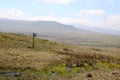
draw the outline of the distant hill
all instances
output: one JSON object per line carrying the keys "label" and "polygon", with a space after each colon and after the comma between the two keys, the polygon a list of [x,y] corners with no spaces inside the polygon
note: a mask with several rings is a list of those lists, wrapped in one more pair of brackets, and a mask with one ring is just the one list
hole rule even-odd
{"label": "distant hill", "polygon": [[4,19],[0,19],[0,31],[7,32],[19,33],[26,34],[30,35],[32,32],[36,32],[38,33],[38,37],[44,38],[46,39],[55,40],[61,42],[73,44],[77,45],[92,46],[107,46],[116,47],[120,47],[120,36],[118,35],[113,35],[103,34],[95,32],[85,30],[76,28],[75,27],[71,25],[67,25],[52,21],[32,21],[16,20]]}
{"label": "distant hill", "polygon": [[[12,32],[10,31],[14,32],[31,32],[46,33],[55,33],[53,34],[58,33],[63,33],[64,31],[67,32],[71,32],[76,31],[76,28],[72,27],[74,26],[69,25],[65,25],[57,22],[51,21],[29,21],[15,20],[4,19],[0,19],[0,30],[3,31],[8,31]],[[14,28],[14,31],[13,30]]]}
{"label": "distant hill", "polygon": [[90,31],[95,32],[106,34],[115,35],[120,35],[120,31],[118,30],[113,30],[101,28],[96,27],[98,28],[92,27],[91,27],[83,25],[77,24],[73,24],[74,26],[79,28],[80,29],[86,30]]}

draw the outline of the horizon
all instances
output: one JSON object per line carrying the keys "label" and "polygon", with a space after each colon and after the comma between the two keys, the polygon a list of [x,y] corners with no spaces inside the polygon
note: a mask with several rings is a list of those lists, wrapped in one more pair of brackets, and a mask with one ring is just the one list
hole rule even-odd
{"label": "horizon", "polygon": [[[11,19],[19,20],[36,21],[54,21],[69,25],[73,25],[74,26],[78,28],[80,28],[80,25],[87,26],[84,28],[92,28],[90,29],[96,28],[106,30],[120,31],[120,22],[119,24],[120,18],[120,0],[95,0],[97,1],[91,0],[85,0],[87,1],[81,0],[26,0],[22,1],[16,0],[11,1],[7,0],[3,0],[5,1],[1,1],[0,6],[0,18],[4,18]],[[79,26],[75,26],[76,24]]]}
{"label": "horizon", "polygon": [[[24,26],[19,27],[20,23],[21,25],[23,21],[23,23],[26,22],[30,22],[26,24],[37,22],[37,25],[38,23],[40,27],[41,23],[42,22],[49,25],[53,24],[54,25],[55,24],[60,25],[62,25],[58,27],[62,29],[63,27],[61,26],[66,26],[66,31],[68,27],[68,30],[71,26],[73,30],[76,29],[77,30],[81,30],[91,32],[102,34],[114,35],[118,36],[116,35],[120,36],[120,34],[119,30],[109,30],[102,28],[91,28],[93,27],[90,28],[86,26],[82,26],[82,25],[78,27],[77,28],[77,24],[76,26],[74,25],[66,24],[55,21],[50,21],[36,20],[37,21],[33,20],[26,20],[12,19],[4,18],[0,18],[0,23],[2,20],[2,24],[7,24],[5,23],[10,21],[10,23],[12,23],[16,22],[17,20],[18,24],[17,26],[13,28],[12,26],[11,29],[10,31],[10,28],[9,27],[13,25],[10,24],[10,26],[8,25],[9,26],[4,26],[0,25],[0,29],[1,27],[0,31],[7,32],[11,32],[11,30],[13,30],[14,28],[13,34],[15,30],[16,33],[16,31],[19,32],[29,32],[28,30],[28,29],[32,31],[29,31],[32,32],[35,30],[32,30],[38,28],[34,26],[30,27],[32,26],[26,26],[28,27]],[[20,31],[21,29],[24,30],[26,31]],[[54,28],[53,31],[54,33]],[[18,28],[20,29],[17,29]]]}

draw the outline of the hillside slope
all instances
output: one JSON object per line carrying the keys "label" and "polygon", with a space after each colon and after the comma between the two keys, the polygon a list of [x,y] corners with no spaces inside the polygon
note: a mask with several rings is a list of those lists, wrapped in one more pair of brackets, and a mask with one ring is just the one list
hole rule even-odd
{"label": "hillside slope", "polygon": [[116,35],[112,35],[102,34],[98,33],[89,31],[76,28],[70,25],[67,25],[52,21],[29,21],[17,20],[1,19],[0,20],[0,31],[9,32],[20,33],[27,34],[31,34],[32,32],[36,32],[38,33],[38,37],[61,42],[73,44],[77,45],[92,46],[105,46],[116,47],[120,47],[120,36],[118,35],[114,36]]}
{"label": "hillside slope", "polygon": [[[0,79],[3,80],[11,80],[15,79],[22,80],[51,80],[49,79],[56,80],[76,80],[92,78],[94,80],[100,78],[100,80],[106,79],[109,80],[113,80],[120,79],[119,74],[120,76],[120,70],[119,72],[120,66],[120,49],[118,48],[110,48],[86,47],[80,47],[67,45],[55,42],[56,41],[51,41],[43,39],[35,38],[35,49],[32,49],[32,37],[30,36],[23,35],[10,33],[6,33],[0,32]],[[15,72],[21,73],[19,74],[13,73]],[[90,74],[92,77],[87,76]],[[102,74],[105,73],[105,76]],[[95,72],[98,71],[98,73]]]}

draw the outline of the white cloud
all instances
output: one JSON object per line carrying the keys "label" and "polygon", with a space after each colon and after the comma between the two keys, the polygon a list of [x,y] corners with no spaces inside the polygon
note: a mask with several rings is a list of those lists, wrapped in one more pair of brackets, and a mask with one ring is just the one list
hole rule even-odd
{"label": "white cloud", "polygon": [[44,0],[44,2],[51,3],[64,4],[66,4],[71,3],[77,1],[75,0]]}
{"label": "white cloud", "polygon": [[100,10],[96,9],[97,10],[91,10],[83,9],[79,11],[79,13],[78,11],[76,15],[78,16],[81,15],[85,15],[98,16],[102,16],[106,14],[104,10]]}
{"label": "white cloud", "polygon": [[20,10],[12,8],[10,9],[9,9],[6,11],[0,12],[0,18],[16,18],[24,15],[24,12]]}

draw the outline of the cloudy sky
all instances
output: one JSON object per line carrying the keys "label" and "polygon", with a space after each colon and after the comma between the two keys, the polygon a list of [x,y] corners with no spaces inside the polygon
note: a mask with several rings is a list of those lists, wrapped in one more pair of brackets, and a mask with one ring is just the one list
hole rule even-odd
{"label": "cloudy sky", "polygon": [[0,18],[18,19],[23,20],[31,20],[35,21],[38,20],[57,21],[66,24],[71,24],[84,25],[88,27],[97,28],[101,28],[113,30],[119,30],[120,32],[120,0],[1,0],[0,3]]}

